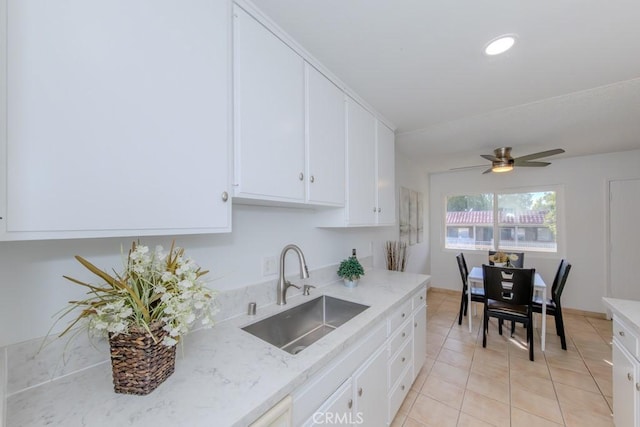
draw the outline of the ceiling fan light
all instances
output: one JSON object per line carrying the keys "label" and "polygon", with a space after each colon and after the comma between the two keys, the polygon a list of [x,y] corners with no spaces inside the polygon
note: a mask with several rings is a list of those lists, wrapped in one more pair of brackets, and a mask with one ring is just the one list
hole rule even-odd
{"label": "ceiling fan light", "polygon": [[513,165],[510,165],[506,164],[508,165],[503,165],[493,166],[492,168],[492,172],[502,173],[503,172],[508,172],[513,170]]}
{"label": "ceiling fan light", "polygon": [[514,169],[514,159],[510,158],[509,158],[501,160],[495,161],[492,164],[492,172],[502,173],[503,172],[508,172]]}

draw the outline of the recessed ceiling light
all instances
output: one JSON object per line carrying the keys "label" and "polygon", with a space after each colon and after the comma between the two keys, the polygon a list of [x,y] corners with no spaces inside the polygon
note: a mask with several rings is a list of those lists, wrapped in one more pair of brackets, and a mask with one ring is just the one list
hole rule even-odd
{"label": "recessed ceiling light", "polygon": [[485,48],[485,54],[491,56],[498,55],[503,53],[510,49],[515,43],[516,39],[514,35],[504,35],[494,39],[487,44]]}

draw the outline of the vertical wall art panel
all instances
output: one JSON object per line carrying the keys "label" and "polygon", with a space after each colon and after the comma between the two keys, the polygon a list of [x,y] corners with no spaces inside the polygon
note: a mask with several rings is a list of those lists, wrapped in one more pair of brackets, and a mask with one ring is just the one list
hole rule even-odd
{"label": "vertical wall art panel", "polygon": [[409,208],[410,190],[401,186],[400,197],[400,204],[399,211],[400,209],[399,220],[399,237],[401,242],[409,243]]}
{"label": "vertical wall art panel", "polygon": [[400,208],[399,231],[400,241],[412,245],[422,242],[424,238],[423,209],[423,197],[422,193],[414,191],[401,187],[400,192]]}
{"label": "vertical wall art panel", "polygon": [[424,230],[423,211],[423,194],[420,192],[418,192],[417,195],[417,243],[421,243],[424,239],[424,235],[423,228]]}
{"label": "vertical wall art panel", "polygon": [[417,243],[417,231],[418,227],[417,208],[417,192],[413,191],[410,191],[409,204],[409,244],[413,245]]}

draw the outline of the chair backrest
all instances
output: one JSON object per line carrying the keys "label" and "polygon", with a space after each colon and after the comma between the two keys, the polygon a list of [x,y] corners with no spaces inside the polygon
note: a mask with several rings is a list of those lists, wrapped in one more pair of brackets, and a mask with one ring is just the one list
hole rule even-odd
{"label": "chair backrest", "polygon": [[456,257],[462,281],[463,287],[463,292],[467,291],[467,286],[468,270],[465,258],[464,257],[463,253],[459,253]]}
{"label": "chair backrest", "polygon": [[518,252],[496,251],[489,251],[488,255],[489,257],[489,265],[494,265],[493,257],[497,252],[501,252],[510,257],[510,266],[518,268],[524,268],[524,252]]}
{"label": "chair backrest", "polygon": [[552,300],[558,305],[560,302],[561,295],[565,286],[569,273],[571,269],[571,265],[566,259],[562,259],[558,268],[552,287]]}
{"label": "chair backrest", "polygon": [[483,264],[483,273],[485,293],[485,298],[503,302],[504,303],[516,305],[531,305],[533,296],[534,285],[535,269],[514,268],[493,266]]}

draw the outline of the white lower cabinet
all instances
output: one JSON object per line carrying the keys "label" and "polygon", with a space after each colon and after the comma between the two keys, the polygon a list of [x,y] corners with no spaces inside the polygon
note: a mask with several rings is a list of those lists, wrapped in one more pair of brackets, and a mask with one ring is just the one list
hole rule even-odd
{"label": "white lower cabinet", "polygon": [[640,427],[640,361],[638,357],[638,348],[639,338],[627,327],[614,316],[613,327],[613,348],[612,352],[613,364],[612,378],[613,382],[613,407],[614,423],[616,427]]}
{"label": "white lower cabinet", "polygon": [[347,426],[351,421],[353,410],[353,383],[351,379],[347,379],[322,406],[311,415],[303,425],[307,427],[322,425]]}
{"label": "white lower cabinet", "polygon": [[303,424],[307,427],[322,425],[343,426],[361,425],[372,426],[385,426],[387,401],[385,393],[387,386],[385,375],[381,375],[384,371],[386,364],[386,355],[382,347],[350,378],[344,382],[318,410]]}
{"label": "white lower cabinet", "polygon": [[293,425],[311,426],[324,425],[363,425],[369,427],[388,426],[394,418],[424,362],[426,353],[426,286],[409,297],[368,335],[324,369],[315,375],[293,393]]}
{"label": "white lower cabinet", "polygon": [[292,404],[292,400],[291,396],[287,396],[250,425],[250,427],[292,427],[291,419],[292,411],[291,412]]}
{"label": "white lower cabinet", "polygon": [[426,358],[427,343],[426,340],[426,322],[427,308],[424,303],[414,311],[413,318],[413,330],[414,334],[413,339],[413,361],[414,365],[413,374],[413,380],[417,377],[425,362]]}
{"label": "white lower cabinet", "polygon": [[353,422],[360,425],[373,426],[384,426],[387,412],[387,400],[385,391],[387,390],[387,379],[384,373],[387,360],[385,349],[381,348],[353,377],[354,385],[354,396],[355,408]]}

